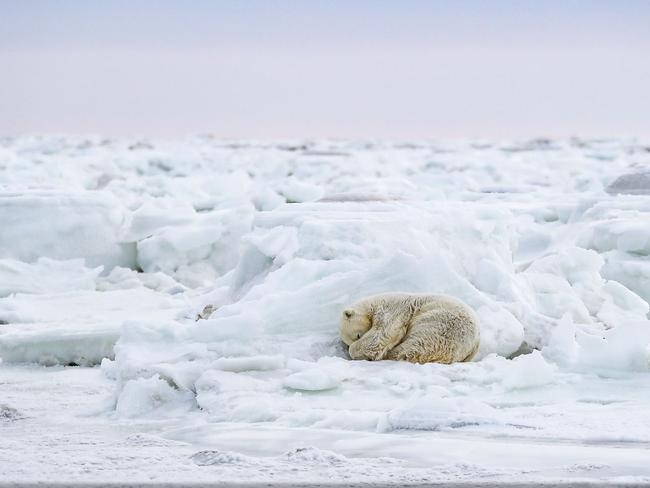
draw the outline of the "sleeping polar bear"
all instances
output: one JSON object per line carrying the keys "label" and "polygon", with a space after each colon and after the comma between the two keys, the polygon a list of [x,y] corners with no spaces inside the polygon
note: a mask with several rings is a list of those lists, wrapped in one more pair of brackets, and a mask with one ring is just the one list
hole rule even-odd
{"label": "sleeping polar bear", "polygon": [[386,293],[368,297],[346,308],[342,314],[339,332],[344,343],[349,346],[349,353],[352,359],[382,360],[404,360],[416,363],[436,362],[443,363],[470,361],[478,351],[480,338],[477,320],[473,311],[461,301],[445,295],[412,294],[408,293]]}

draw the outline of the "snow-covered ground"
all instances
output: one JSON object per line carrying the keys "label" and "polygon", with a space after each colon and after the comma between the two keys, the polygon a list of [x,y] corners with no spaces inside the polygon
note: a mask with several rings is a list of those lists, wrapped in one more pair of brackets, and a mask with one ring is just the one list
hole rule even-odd
{"label": "snow-covered ground", "polygon": [[[115,481],[365,481],[369,482],[594,480],[650,482],[650,176],[650,143],[634,140],[409,143],[316,141],[224,141],[206,137],[159,141],[48,136],[0,139],[0,481],[60,480]],[[336,334],[342,307],[361,297],[384,291],[448,293],[474,307],[481,321],[481,351],[472,363],[448,365],[350,361]],[[215,310],[208,318],[197,318],[208,304]]]}

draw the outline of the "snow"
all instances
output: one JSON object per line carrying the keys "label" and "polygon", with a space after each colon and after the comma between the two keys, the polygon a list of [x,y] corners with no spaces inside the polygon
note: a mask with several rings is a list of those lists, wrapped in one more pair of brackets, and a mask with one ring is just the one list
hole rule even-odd
{"label": "snow", "polygon": [[[423,403],[412,402],[411,422],[429,411],[428,423],[434,420],[457,425],[454,431],[401,430],[385,432],[355,431],[326,427],[309,429],[279,428],[270,423],[261,423],[252,428],[246,424],[205,422],[202,412],[177,410],[164,417],[149,410],[147,414],[115,418],[107,401],[114,390],[114,384],[97,368],[73,368],[6,365],[0,371],[0,427],[3,435],[0,445],[0,471],[3,480],[27,483],[53,479],[90,483],[104,483],[107,477],[130,486],[155,482],[202,483],[228,482],[329,483],[345,484],[354,482],[403,484],[487,480],[498,483],[515,480],[521,483],[562,481],[566,482],[607,481],[614,483],[647,482],[650,472],[647,463],[648,445],[621,436],[614,443],[603,440],[584,443],[572,441],[569,434],[549,440],[531,437],[509,438],[462,433],[460,422],[481,420],[480,413],[466,403],[434,399],[435,413]],[[584,399],[584,420],[595,409],[611,408],[638,416],[644,412],[615,403],[606,382]],[[618,386],[620,395],[628,396],[633,383],[610,379]],[[501,409],[525,409],[525,399],[515,404],[502,404]],[[392,415],[392,422],[406,417],[397,409]],[[148,390],[155,382],[143,383],[143,390]],[[545,413],[543,408],[537,418],[541,422]]]}
{"label": "snow", "polygon": [[[0,223],[0,420],[4,436],[0,446],[0,481],[41,480],[64,468],[62,479],[92,481],[96,466],[120,480],[233,480],[411,482],[467,480],[650,480],[647,459],[650,449],[650,257],[650,200],[642,191],[612,191],[650,162],[645,146],[634,140],[494,142],[222,141],[204,136],[175,141],[115,140],[55,135],[0,139]],[[351,361],[337,336],[339,316],[345,306],[361,297],[386,291],[444,293],[458,297],[475,310],[481,327],[481,349],[473,362],[449,365]],[[33,444],[40,459],[15,455]]]}

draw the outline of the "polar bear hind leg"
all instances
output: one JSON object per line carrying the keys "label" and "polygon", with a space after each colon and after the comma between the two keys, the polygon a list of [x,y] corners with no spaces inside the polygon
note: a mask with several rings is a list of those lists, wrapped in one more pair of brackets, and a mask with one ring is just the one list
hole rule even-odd
{"label": "polar bear hind leg", "polygon": [[466,332],[459,327],[456,320],[460,319],[462,322],[463,317],[455,317],[455,311],[435,309],[423,313],[414,319],[404,340],[386,354],[386,359],[397,360],[404,360],[416,363],[434,362],[448,364],[453,362],[466,361],[472,358],[478,349],[478,344],[467,344]]}

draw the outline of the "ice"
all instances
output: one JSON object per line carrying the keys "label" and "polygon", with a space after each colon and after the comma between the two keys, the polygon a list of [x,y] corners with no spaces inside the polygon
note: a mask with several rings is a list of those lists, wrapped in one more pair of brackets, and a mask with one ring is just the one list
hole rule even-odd
{"label": "ice", "polygon": [[[129,327],[129,323],[156,323],[167,320],[173,320],[186,306],[183,301],[165,294],[160,294],[142,286],[140,288],[99,292],[86,290],[33,295],[17,294],[0,299],[0,319],[5,325],[0,326],[0,356],[6,362],[37,362],[48,365],[73,363],[83,365],[99,364],[103,358],[114,356],[113,349],[123,327]],[[68,267],[68,271],[76,273],[78,269]]]}
{"label": "ice", "polygon": [[157,410],[164,409],[166,416],[178,403],[181,408],[185,407],[191,397],[186,393],[180,392],[158,376],[156,375],[146,379],[140,378],[127,381],[123,387],[116,402],[115,409],[116,414],[120,417],[133,417],[141,415],[155,415]]}
{"label": "ice", "polygon": [[192,286],[207,286],[217,277],[233,268],[239,257],[242,236],[250,230],[252,218],[252,206],[243,206],[230,209],[198,213],[192,208],[172,203],[157,209],[143,206],[134,213],[133,221],[127,235],[130,240],[137,241],[137,265],[146,272],[162,272]]}
{"label": "ice", "polygon": [[5,297],[11,294],[20,293],[31,293],[35,294],[56,293],[79,290],[95,290],[97,278],[102,271],[103,267],[92,269],[87,268],[83,259],[60,261],[40,257],[35,263],[27,263],[14,259],[0,259],[0,297]]}
{"label": "ice", "polygon": [[135,267],[135,244],[122,241],[128,215],[116,197],[107,192],[48,190],[25,190],[23,191],[0,191],[0,222],[4,223],[0,237],[0,258],[12,258],[27,262],[33,262],[43,257],[61,260],[84,258],[89,266],[103,266],[107,269],[117,266]]}
{"label": "ice", "polygon": [[287,178],[280,189],[279,193],[285,197],[287,202],[306,202],[318,200],[323,194],[323,189],[317,185],[303,182],[292,176]]}
{"label": "ice", "polygon": [[512,360],[512,364],[504,373],[503,386],[508,389],[529,388],[539,387],[553,382],[555,378],[554,374],[556,370],[553,364],[549,364],[538,351],[533,351],[531,354],[518,356]]}
{"label": "ice", "polygon": [[592,225],[589,233],[586,233],[579,241],[582,247],[593,249],[602,252],[614,250],[641,255],[650,255],[650,220],[647,215],[637,215],[633,217],[612,219],[605,222],[598,222]]}
{"label": "ice", "polygon": [[321,391],[336,388],[339,384],[337,380],[331,376],[317,369],[316,369],[297,372],[286,377],[283,383],[285,387],[296,390],[311,391]]}
{"label": "ice", "polygon": [[255,460],[246,456],[233,452],[226,452],[208,450],[204,451],[200,451],[192,455],[191,459],[199,466],[204,466],[226,464],[255,464]]}
{"label": "ice", "polygon": [[646,303],[650,303],[650,257],[646,258],[618,251],[610,251],[602,254],[605,261],[602,271],[603,277],[613,280],[623,285],[643,299]]}
{"label": "ice", "polygon": [[23,418],[18,411],[18,410],[8,405],[0,404],[0,422],[12,422],[16,420]]}
{"label": "ice", "polygon": [[[257,468],[326,480],[328,469],[343,481],[350,466],[370,468],[367,481],[385,480],[390,470],[429,469],[423,478],[398,475],[400,481],[522,476],[531,466],[565,479],[602,473],[610,481],[622,472],[649,475],[642,462],[650,442],[650,320],[650,199],[640,191],[621,191],[620,177],[650,162],[640,142],[621,140],[582,141],[474,142],[221,141],[207,136],[171,141],[36,136],[2,140],[0,158],[4,168],[0,199],[0,371],[34,371],[24,392],[3,399],[0,412],[19,412],[21,421],[3,421],[13,428],[37,410],[23,399],[55,387],[62,415],[71,423],[79,412],[65,413],[68,392],[81,399],[98,384],[106,394],[99,406],[79,405],[109,432],[125,428],[122,444],[161,456],[191,479],[212,479],[217,468],[237,479]],[[443,293],[457,297],[475,309],[481,331],[481,348],[473,362],[453,365],[351,361],[338,336],[338,321],[343,308],[361,297],[388,291]],[[59,372],[66,378],[94,374],[88,384],[44,385],[35,379]],[[19,447],[22,437],[17,429],[11,442]],[[63,365],[96,366],[100,368],[59,368]]]}
{"label": "ice", "polygon": [[285,364],[285,358],[282,356],[255,356],[253,357],[220,358],[214,361],[212,365],[219,370],[235,372],[252,371],[257,371],[274,370],[283,368]]}
{"label": "ice", "polygon": [[650,171],[641,171],[623,175],[621,175],[606,188],[607,193],[618,194],[650,194]]}
{"label": "ice", "polygon": [[333,452],[312,447],[304,447],[294,449],[285,453],[286,460],[291,463],[302,464],[331,465],[340,465],[351,464],[350,460],[339,454]]}

